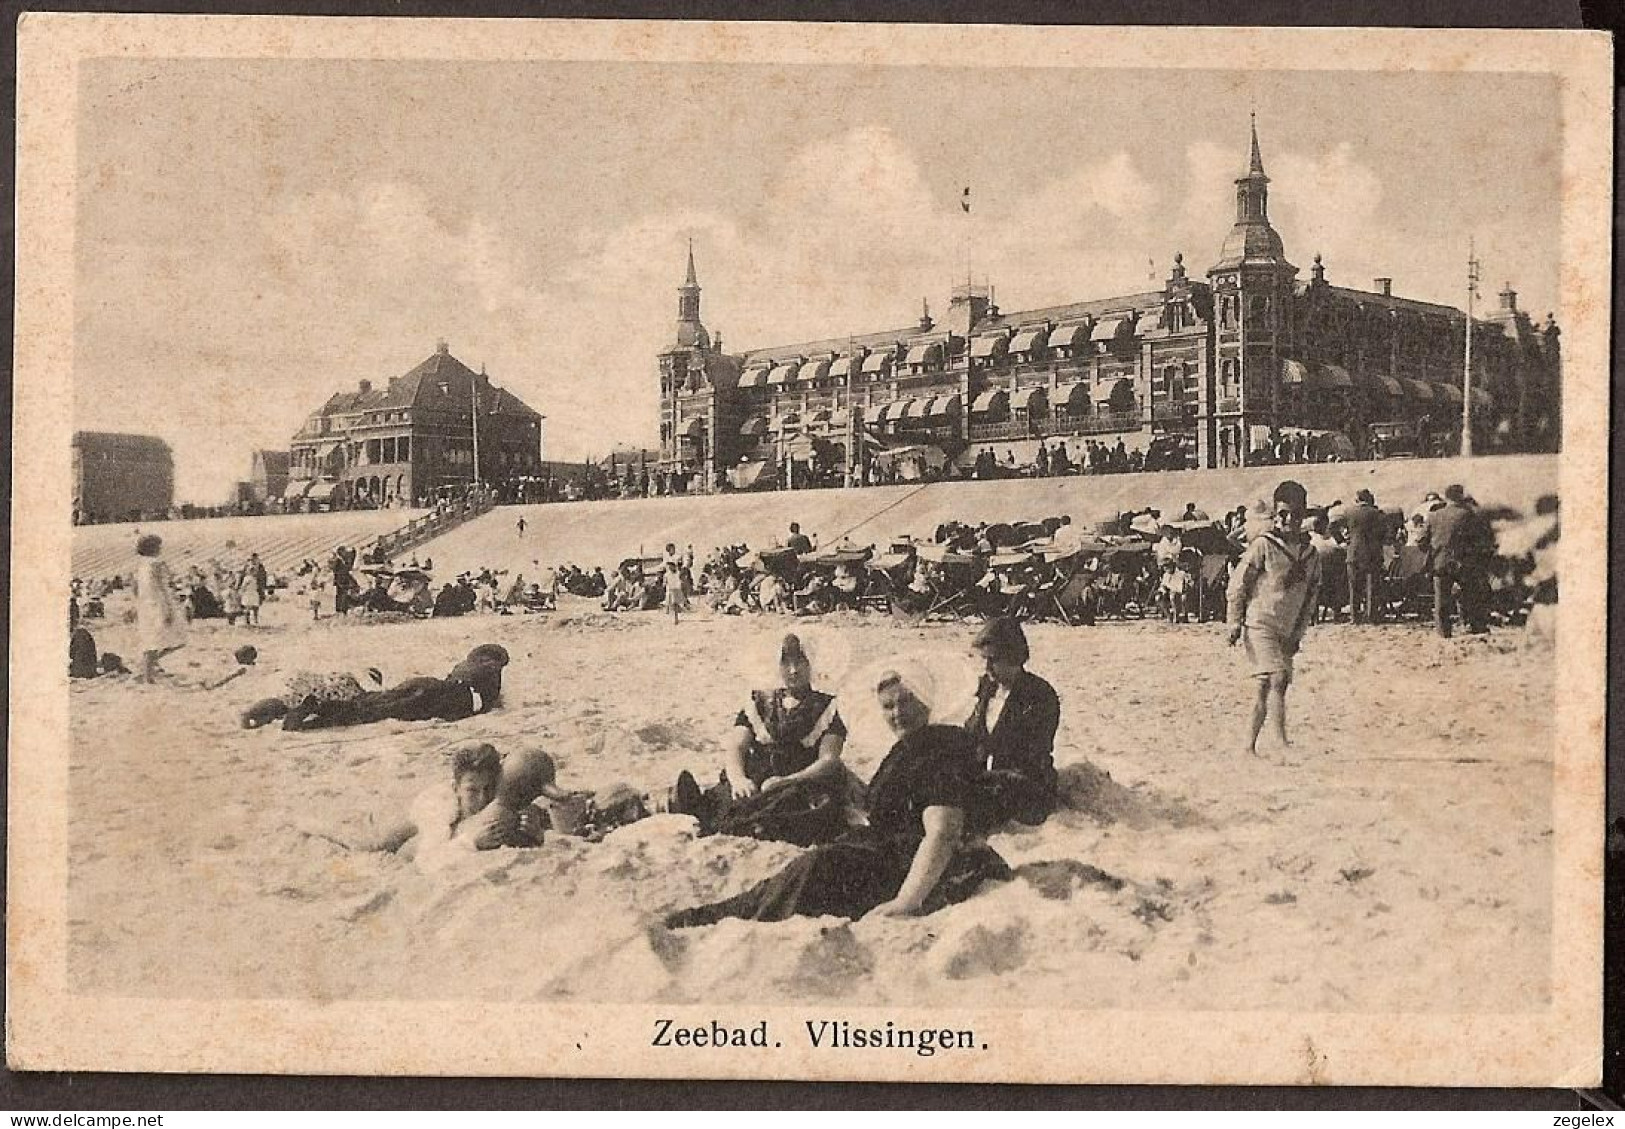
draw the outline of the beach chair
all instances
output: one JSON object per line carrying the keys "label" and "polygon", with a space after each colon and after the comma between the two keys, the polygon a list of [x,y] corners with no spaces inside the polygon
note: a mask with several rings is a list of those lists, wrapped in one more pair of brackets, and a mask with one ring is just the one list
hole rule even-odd
{"label": "beach chair", "polygon": [[892,545],[887,552],[866,561],[867,582],[858,599],[859,610],[892,611],[898,594],[906,588],[912,576],[915,565],[915,551],[912,545]]}
{"label": "beach chair", "polygon": [[1427,552],[1414,545],[1401,545],[1388,567],[1383,586],[1384,617],[1391,619],[1405,617],[1431,619],[1433,611],[1433,593],[1432,578]]}
{"label": "beach chair", "polygon": [[918,552],[919,558],[932,566],[930,582],[931,601],[922,614],[922,619],[937,616],[945,618],[969,618],[978,614],[978,592],[975,585],[982,572],[982,561],[973,554],[953,552],[940,545],[924,546]]}

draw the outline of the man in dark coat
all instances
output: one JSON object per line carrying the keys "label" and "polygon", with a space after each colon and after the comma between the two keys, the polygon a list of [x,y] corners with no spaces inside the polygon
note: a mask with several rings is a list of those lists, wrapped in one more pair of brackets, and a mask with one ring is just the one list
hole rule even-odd
{"label": "man in dark coat", "polygon": [[1361,489],[1355,494],[1356,504],[1346,511],[1344,518],[1348,534],[1347,557],[1351,622],[1379,623],[1381,616],[1381,586],[1384,563],[1384,548],[1389,538],[1389,521],[1376,505],[1373,494],[1368,489]]}
{"label": "man in dark coat", "polygon": [[1445,492],[1445,505],[1429,513],[1419,543],[1428,553],[1433,576],[1435,625],[1440,635],[1447,638],[1451,636],[1451,602],[1458,587],[1462,617],[1471,633],[1479,634],[1487,631],[1489,558],[1493,553],[1493,537],[1484,518],[1468,503],[1462,485],[1450,485]]}
{"label": "man in dark coat", "polygon": [[809,554],[813,551],[812,541],[802,532],[798,523],[792,522],[789,527],[789,535],[785,545],[799,556]]}
{"label": "man in dark coat", "polygon": [[973,652],[986,663],[986,673],[980,681],[975,706],[964,728],[976,741],[981,770],[975,782],[976,801],[968,813],[969,831],[982,834],[1012,820],[1031,825],[1041,824],[1058,804],[1058,784],[1052,750],[1060,718],[1060,701],[1050,684],[1025,668],[1030,654],[1022,628],[1015,619],[1000,618],[989,621],[972,643]]}

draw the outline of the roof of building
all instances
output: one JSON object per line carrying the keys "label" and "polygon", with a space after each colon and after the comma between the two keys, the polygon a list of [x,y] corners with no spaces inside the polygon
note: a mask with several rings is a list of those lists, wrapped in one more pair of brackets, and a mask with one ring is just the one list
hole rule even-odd
{"label": "roof of building", "polygon": [[1136,316],[1144,307],[1161,306],[1165,294],[1161,289],[1023,311],[1001,312],[995,317],[985,318],[975,325],[973,332],[987,332],[999,329],[1048,322],[1063,323],[1084,318],[1096,319],[1108,315]]}
{"label": "roof of building", "polygon": [[115,433],[96,431],[76,431],[73,436],[72,445],[78,447],[95,447],[118,448],[126,450],[140,450],[152,453],[170,454],[170,448],[164,440],[155,436],[125,433]]}
{"label": "roof of building", "polygon": [[[390,379],[385,387],[334,393],[316,414],[327,416],[373,411],[415,408],[452,410],[468,406],[467,388],[481,376],[446,351],[438,351],[401,376]],[[539,414],[511,392],[489,383],[488,378],[481,393],[481,411],[541,418]]]}
{"label": "roof of building", "polygon": [[809,357],[832,353],[852,353],[859,349],[889,347],[924,337],[941,337],[935,330],[923,332],[917,324],[902,329],[844,336],[761,348],[737,355],[742,366],[755,365],[802,356]]}
{"label": "roof of building", "polygon": [[1375,292],[1339,286],[1329,285],[1325,289],[1335,296],[1367,304],[1383,305],[1389,308],[1434,315],[1443,315],[1460,319],[1465,319],[1465,312],[1450,306]]}
{"label": "roof of building", "polygon": [[285,473],[290,467],[290,453],[284,450],[261,449],[255,452],[256,461],[269,473]]}
{"label": "roof of building", "polygon": [[[916,324],[903,329],[838,337],[760,348],[739,355],[737,359],[744,367],[766,364],[799,356],[808,358],[832,353],[849,354],[859,350],[942,341],[948,333],[940,323],[924,331]],[[1005,312],[981,319],[971,328],[974,335],[1003,329],[1046,322],[1058,323],[1081,318],[1098,318],[1107,314],[1135,316],[1145,307],[1162,305],[1164,292],[1160,289],[1035,309]]]}

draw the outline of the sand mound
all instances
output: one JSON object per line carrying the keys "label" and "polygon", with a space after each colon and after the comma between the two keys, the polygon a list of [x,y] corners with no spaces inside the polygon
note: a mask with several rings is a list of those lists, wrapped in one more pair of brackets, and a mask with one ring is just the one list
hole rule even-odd
{"label": "sand mound", "polygon": [[[1510,635],[1444,645],[1421,627],[1318,627],[1307,640],[1294,690],[1296,751],[1290,765],[1239,756],[1213,742],[1216,728],[1240,717],[1249,688],[1213,629],[1145,623],[1030,628],[1034,668],[1057,685],[1064,707],[1056,748],[1066,806],[1038,829],[1010,828],[989,839],[1016,871],[964,903],[915,919],[732,922],[673,933],[657,925],[670,911],[732,895],[773,874],[799,852],[791,845],[695,835],[692,820],[666,815],[618,830],[598,844],[551,834],[540,848],[467,855],[429,873],[405,858],[349,851],[341,844],[398,817],[423,788],[449,786],[445,750],[465,740],[541,745],[557,757],[563,787],[661,793],[685,767],[709,782],[720,766],[720,743],[748,685],[731,657],[760,652],[787,621],[698,616],[676,627],[657,616],[475,617],[373,627],[300,623],[299,609],[271,604],[266,629],[199,627],[184,655],[207,670],[245,641],[261,648],[261,666],[213,695],[101,679],[73,690],[68,979],[74,990],[140,996],[743,1002],[837,999],[872,1004],[1016,1006],[1063,998],[1079,1008],[1525,1010],[1543,1007],[1550,981],[1551,718],[1552,674]],[[477,642],[510,648],[503,709],[465,722],[404,724],[312,733],[238,730],[236,713],[299,670],[381,668],[389,680],[443,672]],[[865,663],[918,650],[963,655],[975,625],[900,627],[878,617],[846,624],[847,647]],[[846,759],[867,777],[886,748],[855,735]],[[129,654],[128,627],[109,625],[101,645]],[[1430,695],[1391,695],[1406,680],[1427,682]]]}

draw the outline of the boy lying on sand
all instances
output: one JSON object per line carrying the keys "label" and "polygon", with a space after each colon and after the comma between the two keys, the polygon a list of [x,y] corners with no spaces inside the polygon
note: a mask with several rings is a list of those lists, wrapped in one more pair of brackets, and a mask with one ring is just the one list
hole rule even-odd
{"label": "boy lying on sand", "polygon": [[563,799],[569,795],[555,784],[556,770],[552,759],[539,748],[527,749],[505,756],[489,743],[475,742],[456,747],[452,752],[450,789],[443,782],[427,788],[412,801],[404,818],[377,834],[346,845],[354,849],[409,853],[423,866],[455,854],[506,847],[533,847],[541,845],[547,820],[535,803],[538,798]]}

